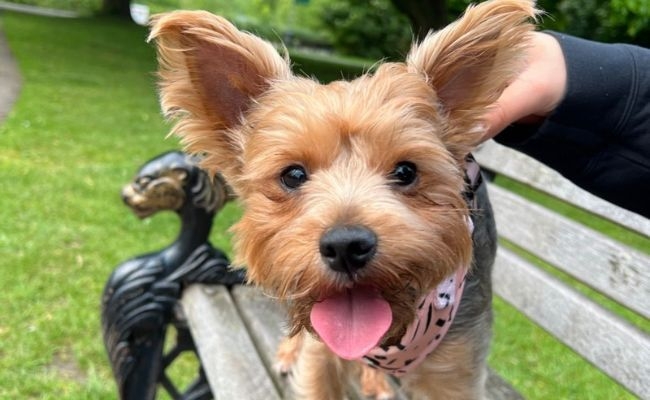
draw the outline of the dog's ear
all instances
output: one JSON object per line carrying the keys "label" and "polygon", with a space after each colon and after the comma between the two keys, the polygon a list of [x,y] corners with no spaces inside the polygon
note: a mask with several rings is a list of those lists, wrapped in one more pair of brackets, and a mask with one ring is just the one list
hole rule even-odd
{"label": "dog's ear", "polygon": [[425,75],[428,82],[436,93],[449,122],[449,126],[443,134],[443,139],[452,153],[460,160],[478,143],[484,132],[482,119],[488,108],[498,97],[522,66],[522,59],[528,33],[534,26],[528,22],[538,14],[533,0],[490,0],[468,8],[460,19],[440,31],[430,34],[418,45],[414,45],[407,58],[407,64],[411,70]]}
{"label": "dog's ear", "polygon": [[167,117],[175,117],[179,119],[172,132],[182,137],[182,141],[190,152],[205,154],[203,165],[213,172],[218,170],[228,177],[238,173],[243,139],[238,130],[242,116],[259,96],[267,90],[273,80],[290,76],[289,60],[280,56],[272,45],[253,35],[239,31],[224,18],[202,11],[179,11],[153,17],[149,40],[155,40],[158,52],[160,88],[160,99],[163,111]]}

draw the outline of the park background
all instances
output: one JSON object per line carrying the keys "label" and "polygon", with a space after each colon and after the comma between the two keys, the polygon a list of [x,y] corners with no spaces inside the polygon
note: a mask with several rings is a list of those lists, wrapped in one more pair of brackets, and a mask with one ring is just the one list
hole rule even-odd
{"label": "park background", "polygon": [[[0,10],[0,27],[18,64],[22,83],[20,96],[6,119],[0,122],[0,360],[0,399],[115,399],[115,387],[101,338],[99,304],[104,283],[114,267],[127,258],[164,247],[175,237],[179,221],[171,212],[141,222],[121,204],[119,193],[141,163],[164,151],[179,147],[175,138],[165,138],[170,126],[163,121],[157,101],[154,74],[156,67],[154,48],[145,42],[147,29],[132,22],[124,10],[125,0],[21,0],[12,2],[74,12],[78,17],[60,18]],[[152,13],[181,8],[207,10],[224,15],[243,28],[288,46],[297,71],[326,81],[358,74],[380,59],[402,59],[414,35],[453,20],[470,1],[305,0],[142,0]],[[528,398],[626,399],[635,398],[498,298],[495,302],[495,335],[490,365]],[[621,41],[650,46],[650,0],[563,0],[538,2],[547,13],[541,26],[607,42]],[[650,252],[650,240],[558,203],[551,206],[643,251]],[[217,218],[211,239],[216,246],[230,252],[228,228],[239,214],[236,205],[229,205]],[[190,359],[181,361],[170,373],[182,381],[191,377],[195,367]],[[650,322],[635,315],[623,315],[646,332],[650,332]],[[435,16],[416,11],[424,2],[437,7]],[[544,202],[551,202],[538,193],[526,191],[528,197]],[[616,312],[618,307],[605,299],[598,300]],[[513,185],[504,179],[498,184]]]}

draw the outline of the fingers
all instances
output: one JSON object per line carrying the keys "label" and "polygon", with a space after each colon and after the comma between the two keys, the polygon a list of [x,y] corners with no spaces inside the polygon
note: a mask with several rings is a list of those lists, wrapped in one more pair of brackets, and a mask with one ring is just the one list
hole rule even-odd
{"label": "fingers", "polygon": [[492,138],[512,123],[526,119],[531,123],[531,117],[535,118],[535,112],[539,107],[539,98],[536,90],[531,89],[536,85],[532,82],[522,75],[509,86],[504,91],[496,103],[494,103],[486,117],[485,122],[487,129],[485,135],[485,140]]}
{"label": "fingers", "polygon": [[495,136],[509,125],[516,122],[523,123],[538,123],[554,110],[562,99],[566,88],[566,68],[563,54],[559,44],[552,36],[535,31],[531,36],[530,46],[527,51],[526,61],[527,65],[525,69],[503,92],[486,116],[485,123],[487,129],[484,138],[486,140]]}

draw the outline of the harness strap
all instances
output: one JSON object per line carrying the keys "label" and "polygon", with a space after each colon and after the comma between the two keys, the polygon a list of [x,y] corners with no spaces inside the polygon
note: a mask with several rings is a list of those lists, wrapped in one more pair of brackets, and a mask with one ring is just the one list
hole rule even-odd
{"label": "harness strap", "polygon": [[[397,345],[385,346],[378,346],[365,355],[362,360],[372,367],[381,369],[388,373],[398,377],[405,374],[417,366],[433,352],[444,337],[452,323],[459,306],[465,284],[465,280],[469,267],[461,265],[431,292],[422,298],[418,306],[415,319],[411,323]],[[476,209],[478,204],[475,192],[482,182],[479,166],[471,154],[466,157],[465,173],[466,189],[463,194],[470,211]],[[471,236],[474,226],[471,217],[467,217],[466,222]]]}

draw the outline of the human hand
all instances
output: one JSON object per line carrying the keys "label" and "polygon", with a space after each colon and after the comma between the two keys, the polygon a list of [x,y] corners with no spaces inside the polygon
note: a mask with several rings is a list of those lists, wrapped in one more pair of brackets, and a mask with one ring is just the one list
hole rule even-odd
{"label": "human hand", "polygon": [[532,124],[541,122],[544,118],[554,110],[563,98],[566,90],[567,74],[563,51],[555,38],[547,34],[539,32],[532,32],[530,36],[530,42],[526,52],[524,69],[504,91],[487,115],[485,122],[487,130],[483,140],[491,139],[512,123]]}

